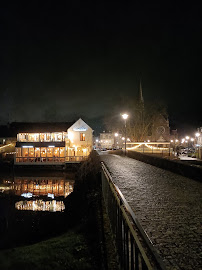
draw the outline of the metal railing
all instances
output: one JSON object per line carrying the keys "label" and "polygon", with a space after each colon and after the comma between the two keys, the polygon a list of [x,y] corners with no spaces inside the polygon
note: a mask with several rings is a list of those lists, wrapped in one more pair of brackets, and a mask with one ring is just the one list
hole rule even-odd
{"label": "metal railing", "polygon": [[85,156],[66,156],[65,161],[68,162],[80,162],[85,160],[89,157]]}
{"label": "metal railing", "polygon": [[16,157],[16,158],[15,162],[18,163],[52,163],[63,162],[64,164],[65,160],[65,157]]}
{"label": "metal railing", "polygon": [[87,159],[87,156],[68,156],[64,157],[16,157],[15,162],[16,163],[54,163],[75,162],[79,162],[83,161]]}
{"label": "metal railing", "polygon": [[120,264],[120,268],[124,270],[137,270],[154,269],[158,269],[165,270],[166,269],[162,260],[156,251],[151,241],[141,226],[131,208],[128,204],[118,187],[114,184],[111,176],[104,163],[101,161],[102,169],[102,191],[105,204],[108,215],[110,220],[111,228],[113,234],[118,255]]}

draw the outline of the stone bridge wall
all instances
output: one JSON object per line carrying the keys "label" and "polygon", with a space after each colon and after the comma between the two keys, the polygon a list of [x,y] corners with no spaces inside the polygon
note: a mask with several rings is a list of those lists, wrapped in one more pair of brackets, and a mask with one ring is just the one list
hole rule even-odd
{"label": "stone bridge wall", "polygon": [[[182,161],[177,161],[171,160],[164,158],[159,157],[154,155],[150,155],[138,152],[132,151],[127,151],[126,155],[129,157],[158,167],[181,175],[187,177],[191,178],[195,180],[200,181],[202,182],[202,166],[198,167],[186,163]],[[108,153],[120,155],[124,155],[124,152],[121,150],[117,150],[115,151],[111,151]]]}

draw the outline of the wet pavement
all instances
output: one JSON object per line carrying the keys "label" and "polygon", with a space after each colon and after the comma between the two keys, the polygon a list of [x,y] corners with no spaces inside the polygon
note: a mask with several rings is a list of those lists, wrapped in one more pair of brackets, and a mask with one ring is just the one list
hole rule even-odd
{"label": "wet pavement", "polygon": [[202,269],[202,184],[194,180],[164,170],[131,158],[114,155],[109,155],[103,152],[100,156],[101,160],[104,161],[110,172],[116,185],[118,186],[136,215],[140,223],[153,243],[169,270],[180,269],[192,270],[195,269]]}

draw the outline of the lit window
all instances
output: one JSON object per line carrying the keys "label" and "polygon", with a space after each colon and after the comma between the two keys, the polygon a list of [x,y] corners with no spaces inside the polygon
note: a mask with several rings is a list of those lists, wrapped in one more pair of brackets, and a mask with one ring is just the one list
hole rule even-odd
{"label": "lit window", "polygon": [[85,141],[85,133],[80,133],[80,141]]}

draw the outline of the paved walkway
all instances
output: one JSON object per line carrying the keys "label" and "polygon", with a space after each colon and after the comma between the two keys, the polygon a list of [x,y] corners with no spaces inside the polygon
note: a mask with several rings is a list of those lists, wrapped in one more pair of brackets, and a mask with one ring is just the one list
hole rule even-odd
{"label": "paved walkway", "polygon": [[202,183],[193,180],[127,157],[105,154],[103,153],[100,157],[106,164],[112,176],[114,181],[118,186],[128,202],[145,230],[164,261],[168,269],[172,270],[176,269],[197,270],[202,269],[202,191]]}

